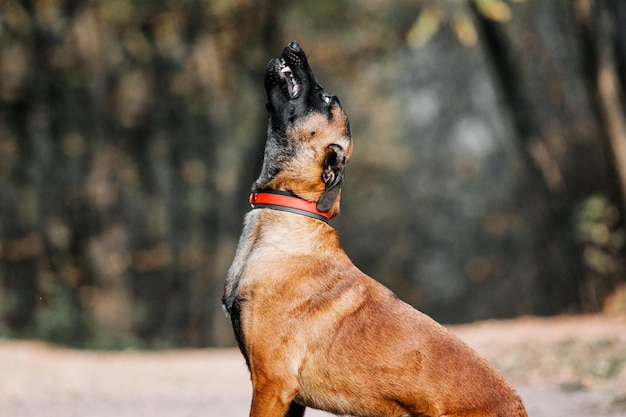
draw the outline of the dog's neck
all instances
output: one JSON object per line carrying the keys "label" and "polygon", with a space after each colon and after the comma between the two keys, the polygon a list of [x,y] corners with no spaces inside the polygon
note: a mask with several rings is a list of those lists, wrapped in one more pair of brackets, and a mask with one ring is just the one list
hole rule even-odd
{"label": "dog's neck", "polygon": [[307,201],[297,196],[293,193],[287,191],[269,190],[250,193],[249,203],[253,209],[270,209],[289,212],[313,218],[327,223],[330,217],[329,212],[322,212],[317,209],[315,202]]}
{"label": "dog's neck", "polygon": [[[308,217],[279,210],[264,209],[250,211],[245,217],[244,226],[233,262],[227,275],[224,298],[224,306],[230,313],[243,282],[253,281],[259,277],[258,271],[266,270],[271,271],[273,267],[288,258],[311,256],[316,259],[337,259],[337,253],[341,253],[347,258],[340,246],[336,231],[329,224]],[[250,259],[255,259],[258,268],[246,270],[245,266]]]}

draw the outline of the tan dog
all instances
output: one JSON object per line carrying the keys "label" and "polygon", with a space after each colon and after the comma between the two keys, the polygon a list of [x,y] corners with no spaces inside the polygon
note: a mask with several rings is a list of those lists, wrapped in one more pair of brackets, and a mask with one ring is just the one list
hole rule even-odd
{"label": "tan dog", "polygon": [[266,68],[265,83],[269,101],[268,136],[261,175],[254,184],[251,199],[254,209],[247,216],[239,245],[226,281],[224,305],[230,316],[238,343],[250,370],[253,387],[250,417],[301,417],[307,407],[356,416],[489,416],[510,417],[527,415],[520,397],[498,372],[464,343],[430,318],[400,300],[389,290],[357,269],[339,245],[337,233],[326,222],[327,218],[338,214],[340,191],[344,168],[351,155],[352,143],[348,120],[337,98],[327,93],[317,82],[299,45],[293,42],[284,49],[280,59],[272,59]]}

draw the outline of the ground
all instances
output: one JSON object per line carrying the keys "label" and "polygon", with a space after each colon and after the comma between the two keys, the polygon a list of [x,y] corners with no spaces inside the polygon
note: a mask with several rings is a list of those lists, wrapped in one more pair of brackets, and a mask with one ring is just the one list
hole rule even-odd
{"label": "ground", "polygon": [[[143,417],[179,416],[236,417],[247,416],[251,389],[247,370],[240,354],[235,350],[185,350],[162,352],[92,352],[58,348],[37,342],[0,341],[0,416],[23,417]],[[591,416],[598,417],[626,417],[626,314],[604,314],[600,315],[548,318],[524,318],[502,321],[489,321],[450,328],[493,363],[518,390],[523,398],[531,417]],[[306,417],[323,417],[329,414],[310,410]]]}

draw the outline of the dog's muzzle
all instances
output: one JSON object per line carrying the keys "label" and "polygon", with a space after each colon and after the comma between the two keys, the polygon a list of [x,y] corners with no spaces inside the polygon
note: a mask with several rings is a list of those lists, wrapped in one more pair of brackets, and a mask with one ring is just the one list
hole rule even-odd
{"label": "dog's muzzle", "polygon": [[307,84],[315,80],[310,80],[311,76],[306,56],[298,43],[294,41],[285,47],[279,59],[275,58],[269,61],[266,68],[265,81],[265,85],[268,92],[279,86],[286,100],[294,100],[300,97]]}

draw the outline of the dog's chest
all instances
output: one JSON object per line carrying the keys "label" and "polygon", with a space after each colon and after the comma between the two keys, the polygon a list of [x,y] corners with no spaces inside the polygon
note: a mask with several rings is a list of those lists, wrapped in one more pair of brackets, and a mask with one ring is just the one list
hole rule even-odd
{"label": "dog's chest", "polygon": [[236,301],[241,299],[245,287],[251,287],[263,276],[272,275],[279,270],[286,260],[298,253],[305,253],[310,249],[305,246],[311,244],[306,239],[302,239],[306,244],[300,243],[292,239],[294,231],[298,229],[298,225],[291,222],[293,214],[276,212],[272,210],[253,210],[246,215],[244,225],[234,258],[227,275],[223,300],[226,311],[231,315],[231,310]]}
{"label": "dog's chest", "polygon": [[225,284],[225,290],[223,298],[224,307],[228,314],[232,316],[232,310],[239,297],[240,287],[241,282],[248,260],[251,256],[260,231],[256,226],[255,215],[254,211],[248,214],[245,219],[244,225],[232,264],[228,271]]}

